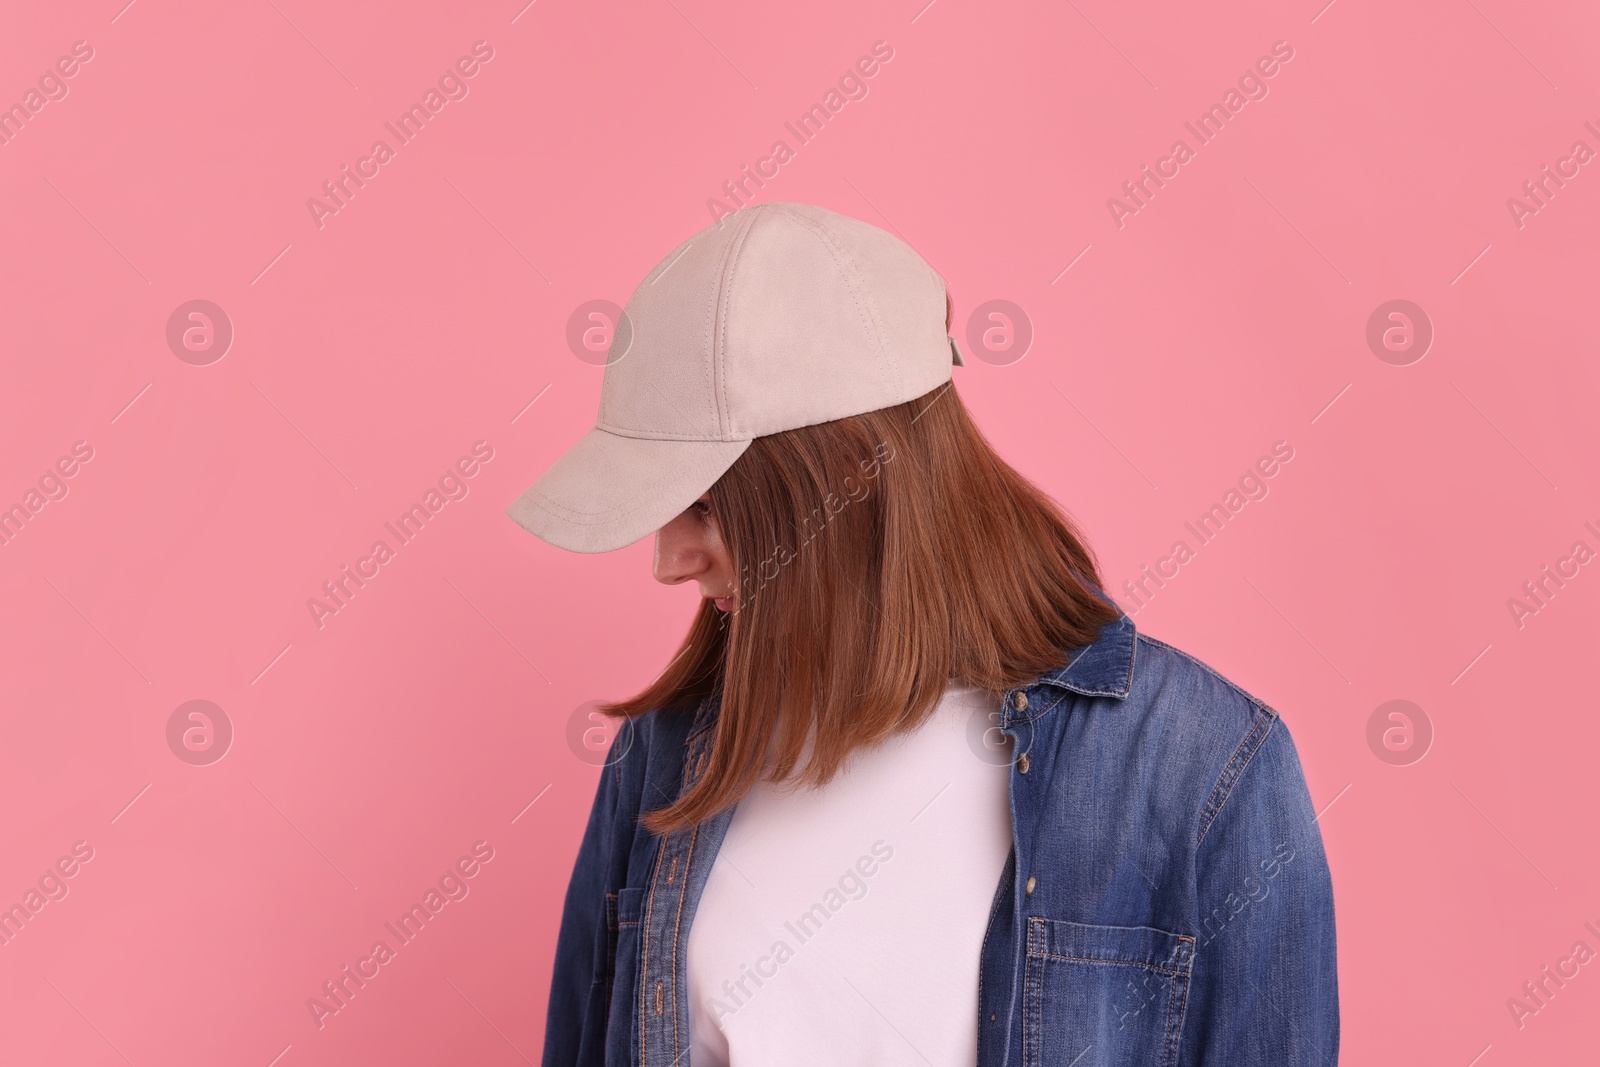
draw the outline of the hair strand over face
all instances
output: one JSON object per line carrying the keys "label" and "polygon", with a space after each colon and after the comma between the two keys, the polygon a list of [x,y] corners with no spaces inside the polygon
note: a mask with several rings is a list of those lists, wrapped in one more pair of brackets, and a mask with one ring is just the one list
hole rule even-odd
{"label": "hair strand over face", "polygon": [[730,806],[761,776],[786,779],[807,755],[797,782],[823,786],[843,768],[850,754],[924,723],[951,682],[1004,691],[1058,667],[1120,613],[1101,593],[1097,562],[1072,522],[1051,499],[1001,459],[980,432],[950,384],[904,404],[756,439],[708,494],[737,575],[737,607],[726,615],[704,600],[674,661],[642,693],[601,709],[616,716],[691,713],[698,699],[720,691],[719,718],[705,774],[684,796],[640,820],[656,834],[687,828]]}

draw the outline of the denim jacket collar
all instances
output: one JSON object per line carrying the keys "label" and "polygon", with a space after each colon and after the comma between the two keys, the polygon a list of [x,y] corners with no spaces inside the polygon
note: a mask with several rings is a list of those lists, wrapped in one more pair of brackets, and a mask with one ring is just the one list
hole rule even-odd
{"label": "denim jacket collar", "polygon": [[1076,650],[1068,664],[1041,676],[1036,684],[1056,686],[1088,696],[1126,697],[1130,691],[1135,652],[1135,627],[1126,614],[1120,614],[1118,618],[1102,627],[1096,640]]}

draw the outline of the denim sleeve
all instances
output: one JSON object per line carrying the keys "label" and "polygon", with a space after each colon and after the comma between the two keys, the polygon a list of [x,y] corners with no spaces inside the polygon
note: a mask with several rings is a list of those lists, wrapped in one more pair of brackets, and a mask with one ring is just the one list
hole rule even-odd
{"label": "denim sleeve", "polygon": [[629,842],[619,820],[628,818],[631,807],[622,800],[624,757],[634,744],[634,721],[626,718],[611,742],[565,897],[556,945],[541,1067],[602,1067],[605,1058],[606,986],[610,979],[607,954],[610,931],[606,911],[608,886],[620,885],[619,866],[624,863]]}
{"label": "denim sleeve", "polygon": [[1262,710],[1251,733],[1262,738],[1252,753],[1247,740],[1221,778],[1232,787],[1208,804],[1209,823],[1202,822],[1196,860],[1199,926],[1179,1062],[1184,1067],[1336,1067],[1339,1033],[1334,911],[1330,872],[1303,772],[1287,728],[1273,713]]}

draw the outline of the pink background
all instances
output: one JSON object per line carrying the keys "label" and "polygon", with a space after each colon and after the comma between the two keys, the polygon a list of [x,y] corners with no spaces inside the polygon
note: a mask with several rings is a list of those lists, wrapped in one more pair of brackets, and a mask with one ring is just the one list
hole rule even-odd
{"label": "pink background", "polygon": [[[951,281],[959,327],[988,299],[1018,304],[1036,334],[1023,359],[969,357],[956,382],[999,449],[1083,521],[1114,591],[1155,562],[1279,440],[1295,458],[1136,614],[1137,626],[1196,654],[1283,712],[1301,751],[1335,876],[1346,1063],[1536,1064],[1592,1058],[1600,963],[1589,964],[1519,1029],[1505,1002],[1599,924],[1593,673],[1600,567],[1588,564],[1520,628],[1506,602],[1580,540],[1600,551],[1594,319],[1600,164],[1589,163],[1520,227],[1506,202],[1600,123],[1592,8],[1489,0],[1208,5],[830,3],[782,10],[705,0],[451,5],[447,12],[274,0],[243,5],[111,0],[14,15],[0,39],[0,102],[17,101],[80,39],[94,54],[0,151],[5,312],[0,317],[0,506],[10,507],[80,440],[94,455],[1,551],[0,905],[16,902],[79,840],[94,854],[0,951],[0,1063],[513,1064],[538,1058],[559,905],[598,771],[567,738],[584,702],[633,694],[664,665],[695,607],[695,591],[651,582],[649,541],[608,556],[568,556],[514,527],[502,509],[593,420],[601,371],[568,349],[567,317],[586,300],[622,300],[659,256],[712,219],[706,201],[783,137],[795,153],[759,197],[819,203],[899,232]],[[478,840],[495,850],[469,888],[320,1030],[306,1004]],[[494,49],[467,87],[320,229],[305,202],[349,165],[478,40]],[[453,501],[319,629],[306,603],[358,558],[478,440],[494,451]],[[236,331],[225,357],[200,367],[176,358],[164,335],[174,308],[196,298],[220,305]],[[224,759],[202,767],[178,759],[165,734],[175,708],[197,698],[219,705],[236,733]],[[1364,339],[1372,311],[1393,298],[1420,304],[1436,333],[1421,361],[1391,366]],[[1393,766],[1368,747],[1368,718],[1390,699],[1414,701],[1435,731],[1423,760]],[[880,39],[894,54],[809,145],[784,130]],[[1206,146],[1184,129],[1280,40],[1294,55]],[[1196,156],[1119,229],[1105,203],[1182,136]]]}

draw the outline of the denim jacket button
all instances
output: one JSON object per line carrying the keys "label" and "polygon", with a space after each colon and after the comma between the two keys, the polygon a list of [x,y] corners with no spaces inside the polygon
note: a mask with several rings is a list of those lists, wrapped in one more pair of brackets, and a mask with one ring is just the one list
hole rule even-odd
{"label": "denim jacket button", "polygon": [[1030,760],[1027,753],[1022,753],[1018,760],[1018,768],[1020,773],[1024,774],[1028,773],[1030,766]]}
{"label": "denim jacket button", "polygon": [[1025,895],[1031,895],[1035,888],[1036,884],[1036,877],[1030,876],[1027,880],[1025,886]]}
{"label": "denim jacket button", "polygon": [[1015,710],[1019,711],[1023,711],[1027,710],[1029,703],[1026,693],[1019,690],[1012,695],[1012,705]]}

